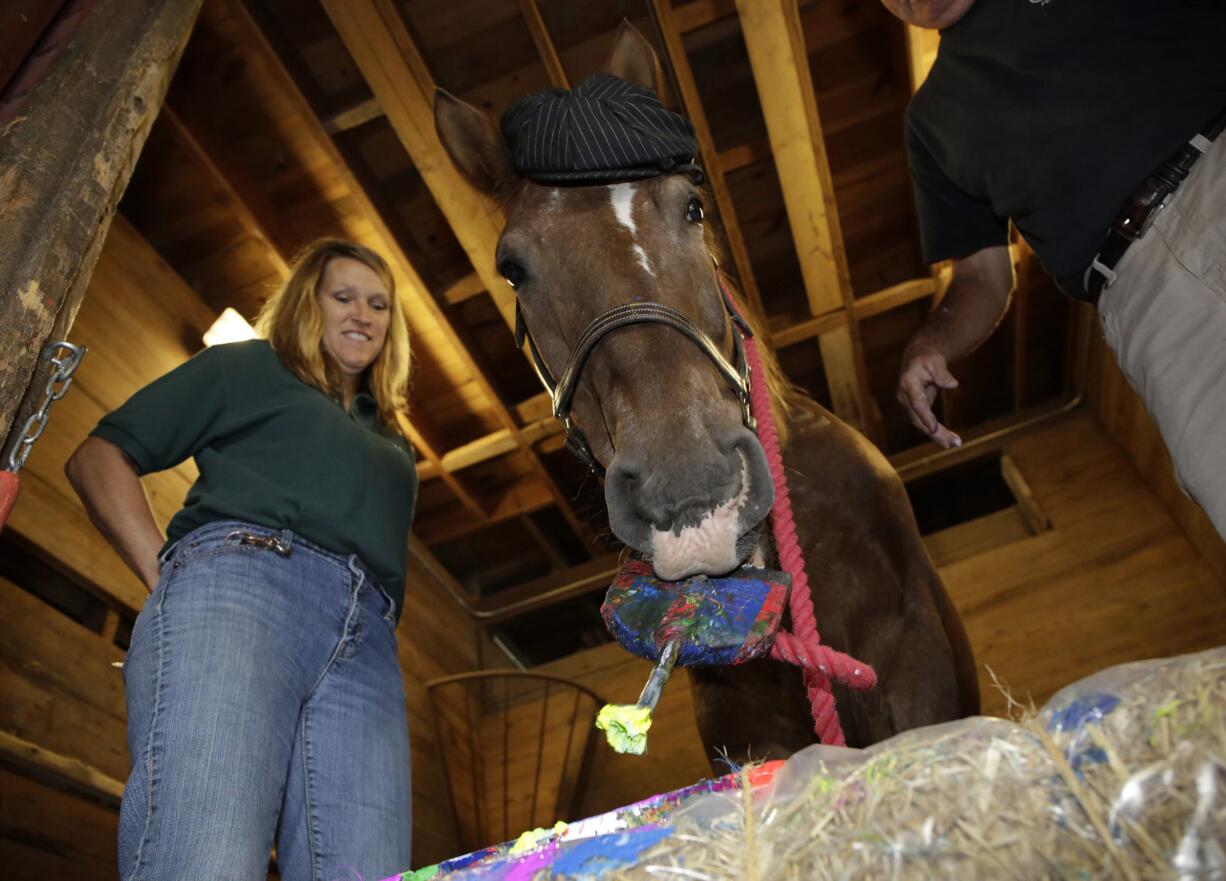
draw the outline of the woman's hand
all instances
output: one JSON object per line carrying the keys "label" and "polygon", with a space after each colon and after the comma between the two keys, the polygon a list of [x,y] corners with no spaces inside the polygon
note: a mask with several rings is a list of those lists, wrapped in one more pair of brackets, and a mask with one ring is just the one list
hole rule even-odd
{"label": "woman's hand", "polygon": [[119,447],[101,438],[91,436],[80,445],[65,465],[65,473],[81,499],[89,518],[151,593],[159,579],[157,559],[164,538],[155,520],[135,465]]}

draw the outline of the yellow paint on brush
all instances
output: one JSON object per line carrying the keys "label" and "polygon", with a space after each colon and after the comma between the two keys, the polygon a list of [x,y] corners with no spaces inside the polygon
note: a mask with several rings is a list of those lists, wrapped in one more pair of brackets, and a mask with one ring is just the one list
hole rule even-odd
{"label": "yellow paint on brush", "polygon": [[603,707],[599,712],[596,723],[597,727],[605,732],[610,746],[619,753],[641,755],[645,752],[647,735],[652,723],[652,709],[638,705],[618,705],[610,704]]}
{"label": "yellow paint on brush", "polygon": [[509,855],[516,856],[526,853],[535,849],[552,836],[559,836],[567,830],[567,823],[559,820],[551,829],[537,828],[522,833],[511,848]]}

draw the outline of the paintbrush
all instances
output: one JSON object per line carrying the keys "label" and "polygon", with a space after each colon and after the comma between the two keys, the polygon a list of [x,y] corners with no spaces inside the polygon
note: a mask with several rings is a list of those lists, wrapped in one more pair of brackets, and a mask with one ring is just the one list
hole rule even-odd
{"label": "paintbrush", "polygon": [[698,577],[677,583],[659,580],[647,562],[629,560],[608,590],[601,612],[610,633],[630,652],[656,662],[636,704],[608,704],[600,710],[596,723],[616,751],[638,755],[645,753],[647,733],[662,692],[675,666],[736,664],[768,655],[787,603],[791,578],[784,573],[746,566],[723,578]]}

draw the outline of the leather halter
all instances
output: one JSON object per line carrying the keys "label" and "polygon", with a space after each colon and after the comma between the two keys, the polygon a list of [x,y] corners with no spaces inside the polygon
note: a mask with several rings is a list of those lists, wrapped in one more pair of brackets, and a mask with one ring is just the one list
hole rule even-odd
{"label": "leather halter", "polygon": [[567,448],[594,471],[603,472],[581,430],[571,420],[572,402],[582,370],[590,354],[603,338],[613,331],[633,324],[656,323],[673,328],[692,340],[714,365],[726,381],[741,404],[743,423],[752,431],[757,431],[750,405],[751,372],[745,353],[744,340],[753,336],[751,330],[729,301],[727,292],[720,283],[721,300],[732,324],[736,367],[729,363],[714,342],[686,316],[672,307],[652,301],[633,302],[611,308],[591,321],[573,346],[560,379],[556,380],[544,361],[526,325],[518,301],[516,305],[515,332],[516,344],[521,347],[527,341],[536,374],[551,397],[554,416],[562,422],[566,437]]}

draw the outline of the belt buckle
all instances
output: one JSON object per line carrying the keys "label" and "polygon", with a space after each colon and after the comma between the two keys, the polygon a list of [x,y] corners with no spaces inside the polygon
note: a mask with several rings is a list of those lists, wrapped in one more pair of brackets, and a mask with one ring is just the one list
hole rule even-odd
{"label": "belt buckle", "polygon": [[227,539],[237,537],[239,544],[273,551],[282,556],[289,557],[291,550],[291,546],[274,536],[262,536],[240,530],[236,530],[227,535]]}

